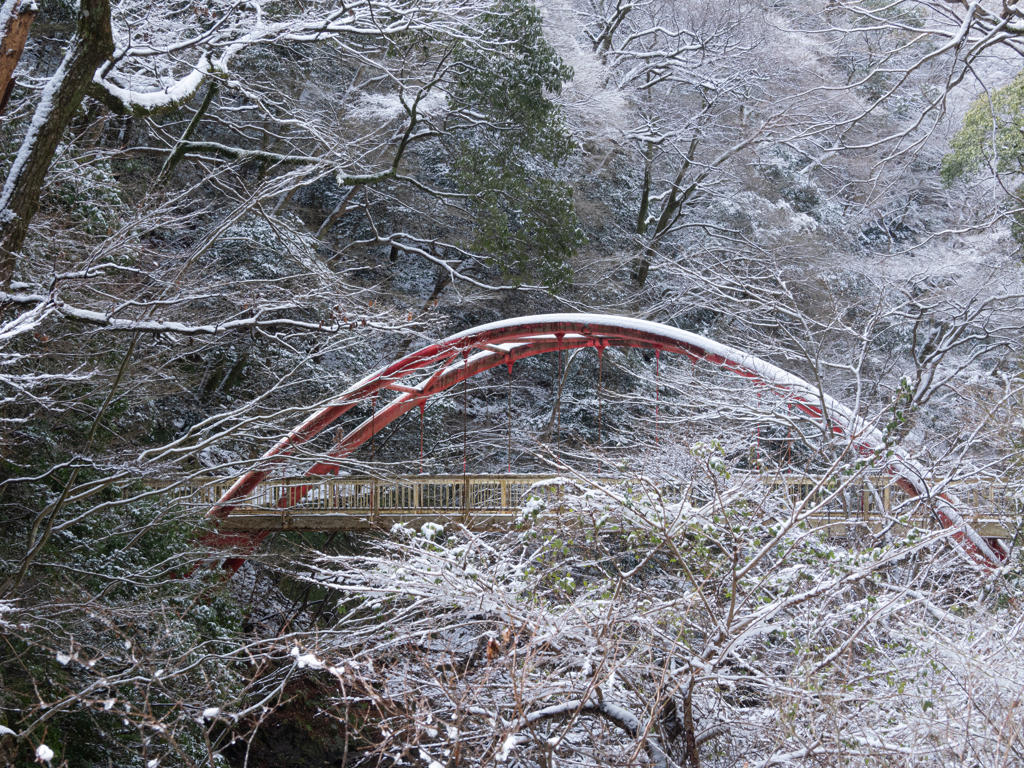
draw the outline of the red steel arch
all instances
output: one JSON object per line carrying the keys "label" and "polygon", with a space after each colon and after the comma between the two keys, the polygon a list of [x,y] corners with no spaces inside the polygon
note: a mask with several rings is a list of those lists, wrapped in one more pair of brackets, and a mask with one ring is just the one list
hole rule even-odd
{"label": "red steel arch", "polygon": [[[908,495],[929,497],[942,526],[955,529],[952,538],[976,561],[993,567],[1007,557],[1004,548],[994,539],[985,540],[964,522],[957,500],[948,494],[931,494],[925,469],[899,449],[887,446],[880,431],[806,381],[752,355],[701,336],[657,323],[616,316],[589,314],[558,314],[515,318],[475,327],[413,352],[359,381],[326,407],[309,417],[265,454],[256,467],[238,479],[206,515],[215,520],[227,517],[240,499],[245,497],[300,445],[309,441],[356,405],[376,396],[382,389],[398,392],[397,398],[344,436],[330,451],[327,459],[317,462],[305,473],[314,476],[337,473],[341,460],[402,415],[425,403],[428,399],[477,374],[534,355],[581,348],[636,347],[680,354],[694,361],[705,361],[760,383],[836,434],[846,435],[860,455],[872,456]],[[238,546],[251,550],[264,538],[266,534],[215,534],[207,540],[217,546]],[[278,503],[281,508],[294,506],[308,493],[309,486],[297,486]],[[227,558],[224,568],[234,573],[245,558]],[[426,374],[419,382],[411,385],[401,381],[417,374]]]}

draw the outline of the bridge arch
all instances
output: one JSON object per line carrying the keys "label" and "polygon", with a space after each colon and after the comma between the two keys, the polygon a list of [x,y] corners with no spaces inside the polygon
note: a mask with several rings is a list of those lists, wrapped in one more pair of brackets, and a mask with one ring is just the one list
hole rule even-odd
{"label": "bridge arch", "polygon": [[[401,416],[425,404],[428,399],[480,373],[539,354],[592,347],[600,351],[610,347],[635,347],[683,355],[694,362],[705,361],[764,386],[836,435],[845,435],[859,454],[874,457],[883,471],[893,477],[897,485],[910,495],[929,498],[939,523],[954,530],[952,537],[978,563],[996,565],[1007,556],[999,543],[984,539],[964,522],[957,499],[947,494],[932,495],[924,468],[899,448],[887,447],[882,432],[806,381],[744,351],[667,325],[617,316],[592,314],[555,314],[514,318],[471,328],[413,352],[363,378],[293,430],[263,455],[256,466],[236,481],[207,513],[208,519],[223,519],[299,446],[311,440],[355,406],[388,389],[399,396],[342,437],[324,458],[305,471],[310,477],[338,473],[341,460]],[[220,534],[210,540],[223,546],[236,545],[254,548],[264,535]],[[298,504],[308,492],[309,486],[296,486],[278,502],[281,509]],[[229,557],[224,568],[235,571],[245,559]],[[406,381],[420,375],[417,383]]]}

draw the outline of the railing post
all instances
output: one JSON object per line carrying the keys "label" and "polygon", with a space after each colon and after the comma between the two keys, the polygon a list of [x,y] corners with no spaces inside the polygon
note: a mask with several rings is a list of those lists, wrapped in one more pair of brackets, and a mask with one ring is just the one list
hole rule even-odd
{"label": "railing post", "polygon": [[500,506],[503,513],[508,510],[507,477],[503,477],[499,479],[500,489]]}
{"label": "railing post", "polygon": [[289,480],[285,480],[283,486],[284,498],[289,502],[285,507],[281,508],[281,520],[282,530],[289,530],[291,527],[291,512],[292,482]]}
{"label": "railing post", "polygon": [[379,488],[376,476],[371,479],[371,522],[376,525],[379,521]]}

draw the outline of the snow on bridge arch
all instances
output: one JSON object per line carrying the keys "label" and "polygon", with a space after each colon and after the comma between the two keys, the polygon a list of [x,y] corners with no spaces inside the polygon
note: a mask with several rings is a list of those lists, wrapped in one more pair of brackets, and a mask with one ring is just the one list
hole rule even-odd
{"label": "snow on bridge arch", "polygon": [[[1006,557],[1004,549],[994,540],[986,540],[964,522],[957,499],[946,494],[932,495],[924,468],[898,448],[887,447],[881,432],[808,382],[752,355],[701,336],[657,323],[617,316],[590,314],[552,314],[515,318],[471,328],[409,354],[363,378],[326,407],[309,417],[263,456],[256,467],[238,479],[206,515],[212,519],[224,518],[281,462],[355,406],[388,389],[399,396],[336,442],[326,458],[307,469],[308,476],[335,474],[341,469],[338,462],[402,415],[426,403],[428,399],[484,371],[538,354],[583,348],[634,347],[683,355],[693,361],[706,361],[739,376],[758,382],[837,435],[845,435],[859,454],[874,458],[904,492],[929,499],[940,524],[953,530],[952,538],[976,561],[993,567]],[[208,540],[215,545],[254,548],[266,534],[215,534]],[[281,509],[300,503],[310,487],[296,486],[278,502]],[[234,572],[245,560],[236,557],[225,560],[224,569]],[[427,374],[416,383],[402,381],[417,374]]]}

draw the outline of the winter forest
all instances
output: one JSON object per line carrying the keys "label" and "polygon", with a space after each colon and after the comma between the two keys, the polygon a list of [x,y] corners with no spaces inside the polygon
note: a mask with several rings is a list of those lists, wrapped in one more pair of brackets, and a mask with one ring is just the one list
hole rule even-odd
{"label": "winter forest", "polygon": [[[1024,357],[1024,6],[993,0],[1,0],[0,30],[0,764],[94,768],[469,767],[1024,766]],[[532,340],[493,335],[531,317]],[[427,361],[401,381],[389,366],[402,359]],[[227,505],[223,494],[241,476],[255,479]]]}

